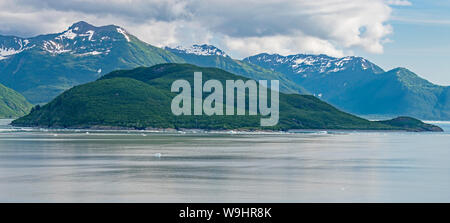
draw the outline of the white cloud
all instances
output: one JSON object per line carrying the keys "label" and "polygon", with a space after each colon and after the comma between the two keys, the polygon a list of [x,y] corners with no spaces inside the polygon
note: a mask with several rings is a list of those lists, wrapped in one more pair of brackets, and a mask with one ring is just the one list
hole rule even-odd
{"label": "white cloud", "polygon": [[156,46],[202,43],[212,43],[223,49],[232,55],[242,57],[257,53],[268,52],[284,54],[301,53],[323,53],[333,55],[344,55],[357,48],[373,53],[383,53],[383,44],[393,28],[387,24],[392,10],[388,5],[407,1],[359,0],[268,0],[264,1],[252,0],[168,0],[120,0],[106,1],[68,0],[64,1],[52,0],[33,1],[29,0],[1,0],[0,5],[0,34],[31,35],[62,31],[76,21],[83,20],[98,25],[116,24],[122,26],[141,39]]}
{"label": "white cloud", "polygon": [[282,35],[263,37],[252,37],[240,38],[226,37],[224,41],[226,48],[236,53],[237,55],[242,57],[256,54],[264,52],[269,53],[277,53],[283,55],[288,55],[300,53],[318,54],[325,53],[331,56],[342,57],[345,53],[341,50],[337,50],[332,44],[325,40],[314,37],[299,34],[295,36],[280,36]]}
{"label": "white cloud", "polygon": [[400,6],[410,6],[413,4],[410,1],[406,0],[388,0],[385,2],[389,5]]}

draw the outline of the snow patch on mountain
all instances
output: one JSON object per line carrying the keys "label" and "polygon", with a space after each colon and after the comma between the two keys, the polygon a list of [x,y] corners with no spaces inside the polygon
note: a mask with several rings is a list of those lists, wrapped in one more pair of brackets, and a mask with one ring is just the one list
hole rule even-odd
{"label": "snow patch on mountain", "polygon": [[0,60],[5,59],[12,55],[22,52],[24,50],[17,50],[13,48],[4,48],[3,45],[0,49]]}
{"label": "snow patch on mountain", "polygon": [[116,28],[117,32],[123,35],[127,41],[128,42],[130,42],[130,39],[125,30],[121,28],[117,28],[117,30]]}
{"label": "snow patch on mountain", "polygon": [[73,29],[70,29],[66,31],[62,34],[56,37],[55,38],[55,39],[59,39],[61,40],[66,39],[70,39],[72,40],[76,38],[77,36],[78,35],[71,30]]}
{"label": "snow patch on mountain", "polygon": [[[340,58],[331,57],[326,55],[311,55],[301,54],[286,56],[275,54],[260,54],[255,56],[250,57],[243,59],[246,61],[257,64],[263,64],[267,65],[272,68],[277,67],[285,67],[290,70],[294,73],[302,74],[309,73],[316,73],[325,74],[334,73],[346,70],[363,70],[372,69],[377,72],[380,68],[377,67],[365,59],[360,57],[349,56]],[[303,75],[303,77],[307,77],[307,75]]]}
{"label": "snow patch on mountain", "polygon": [[166,47],[165,49],[175,52],[180,53],[191,54],[205,56],[209,56],[213,55],[218,56],[228,57],[228,55],[223,51],[212,45],[202,44],[204,45],[193,45],[189,47],[185,48],[187,47],[178,46],[174,48],[172,48]]}
{"label": "snow patch on mountain", "polygon": [[95,32],[96,31],[90,30],[88,31],[84,34],[79,34],[79,36],[88,37],[88,40],[91,41],[92,41],[92,38]]}
{"label": "snow patch on mountain", "polygon": [[51,40],[49,41],[44,41],[43,45],[43,49],[48,52],[52,54],[59,54],[69,52],[72,50],[66,49],[65,49],[64,45],[55,42]]}
{"label": "snow patch on mountain", "polygon": [[97,55],[104,54],[103,52],[96,51],[93,51],[89,52],[77,54],[75,55],[82,56]]}
{"label": "snow patch on mountain", "polygon": [[0,45],[0,60],[3,60],[8,58],[13,55],[18,54],[26,50],[34,47],[34,44],[33,46],[29,46],[27,45],[31,42],[29,40],[25,39],[26,40],[15,38],[14,39],[14,45],[5,46],[4,44]]}

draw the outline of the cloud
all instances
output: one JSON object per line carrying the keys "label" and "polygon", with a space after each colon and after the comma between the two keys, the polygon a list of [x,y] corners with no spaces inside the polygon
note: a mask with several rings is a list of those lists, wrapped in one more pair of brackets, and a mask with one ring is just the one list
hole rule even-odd
{"label": "cloud", "polygon": [[392,27],[388,23],[392,11],[388,4],[405,4],[406,1],[360,0],[268,0],[264,1],[252,0],[138,0],[98,0],[94,1],[80,0],[43,0],[39,1],[29,0],[1,0],[0,5],[0,33],[27,36],[64,30],[74,22],[82,20],[98,25],[116,24],[122,26],[141,39],[156,46],[173,45],[186,45],[196,43],[207,43],[214,44],[235,56],[242,57],[261,52],[270,52],[283,54],[302,53],[323,53],[333,55],[343,55],[359,48],[371,53],[382,53],[385,40],[392,31]]}
{"label": "cloud", "polygon": [[275,53],[283,55],[290,55],[299,53],[318,54],[326,53],[331,56],[342,57],[345,53],[341,50],[337,50],[332,44],[325,40],[301,34],[298,34],[294,36],[285,36],[281,35],[264,37],[248,37],[244,38],[226,37],[224,43],[227,49],[237,53],[237,55],[254,55],[262,52],[271,53]]}
{"label": "cloud", "polygon": [[410,6],[413,4],[407,0],[388,0],[385,2],[389,5],[398,6]]}

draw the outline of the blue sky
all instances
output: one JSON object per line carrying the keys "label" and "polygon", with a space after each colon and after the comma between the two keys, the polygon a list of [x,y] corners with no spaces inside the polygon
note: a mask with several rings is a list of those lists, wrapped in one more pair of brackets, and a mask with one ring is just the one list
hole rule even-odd
{"label": "blue sky", "polygon": [[381,54],[373,54],[362,51],[358,51],[355,53],[369,59],[385,69],[389,69],[397,67],[405,67],[434,83],[444,85],[450,85],[450,1],[445,0],[437,1],[416,1],[412,0],[410,6],[392,6],[393,10],[392,17],[389,22],[392,25],[394,32],[388,37],[393,41],[384,45],[384,52]]}
{"label": "blue sky", "polygon": [[188,46],[194,44],[213,44],[237,59],[261,53],[276,53],[284,55],[303,53],[310,54],[325,54],[338,57],[349,55],[363,56],[387,70],[397,67],[405,67],[436,84],[450,85],[450,0],[263,0],[116,0],[39,0],[0,0],[0,35],[12,35],[27,37],[45,33],[56,33],[64,31],[73,23],[83,20],[97,26],[113,24],[123,27],[130,33],[155,46]]}

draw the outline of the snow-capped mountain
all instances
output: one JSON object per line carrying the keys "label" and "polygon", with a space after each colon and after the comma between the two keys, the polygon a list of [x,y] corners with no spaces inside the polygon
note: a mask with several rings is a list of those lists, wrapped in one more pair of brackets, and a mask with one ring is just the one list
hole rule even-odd
{"label": "snow-capped mountain", "polygon": [[126,32],[123,28],[114,25],[98,27],[93,26],[85,22],[79,22],[74,24],[67,30],[63,32],[55,34],[42,35],[31,38],[9,37],[4,36],[0,37],[0,59],[6,59],[13,55],[32,49],[36,49],[53,55],[67,53],[77,56],[102,55],[101,54],[107,55],[111,50],[115,42],[125,41],[130,42],[131,40],[131,35]]}
{"label": "snow-capped mountain", "polygon": [[380,73],[384,72],[380,67],[361,57],[350,56],[339,58],[332,57],[325,55],[313,55],[301,54],[285,56],[277,54],[268,54],[265,53],[245,58],[244,61],[264,67],[268,69],[287,72],[294,74],[300,74],[306,77],[310,74],[325,74],[336,73],[344,71],[351,71],[355,72],[366,71],[376,73]]}
{"label": "snow-capped mountain", "polygon": [[218,48],[212,45],[202,44],[204,45],[193,45],[189,47],[184,47],[180,46],[174,47],[176,48],[165,47],[165,49],[171,51],[175,53],[189,54],[205,56],[218,56],[229,57],[225,52]]}
{"label": "snow-capped mountain", "polygon": [[48,101],[61,92],[73,86],[95,80],[104,74],[117,69],[128,69],[140,66],[149,66],[161,63],[174,62],[183,62],[182,59],[163,49],[155,47],[140,40],[119,26],[113,25],[96,27],[85,22],[77,22],[64,31],[59,33],[41,35],[29,38],[24,38],[12,36],[0,36],[0,83],[21,93],[32,103],[40,103]]}

